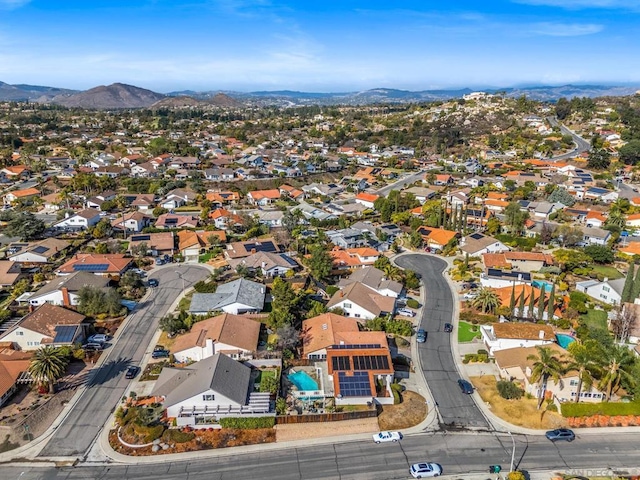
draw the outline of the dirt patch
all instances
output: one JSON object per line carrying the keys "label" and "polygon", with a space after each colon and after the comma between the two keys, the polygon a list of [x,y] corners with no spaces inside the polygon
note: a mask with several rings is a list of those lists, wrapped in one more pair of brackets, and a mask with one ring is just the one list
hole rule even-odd
{"label": "dirt patch", "polygon": [[382,405],[382,411],[378,417],[378,422],[380,430],[396,430],[409,428],[419,424],[426,418],[428,412],[425,398],[415,392],[409,391],[405,391],[402,395],[403,400],[400,404],[394,405]]}
{"label": "dirt patch", "polygon": [[552,429],[566,426],[567,422],[560,414],[537,409],[537,399],[533,398],[529,399],[524,397],[519,400],[507,400],[501,397],[498,392],[496,386],[496,379],[492,376],[483,376],[481,377],[470,377],[471,381],[476,388],[483,401],[489,404],[491,410],[494,415],[515,425],[535,429]]}
{"label": "dirt patch", "polygon": [[116,430],[109,431],[109,441],[112,448],[119,453],[132,456],[140,456],[159,455],[171,453],[179,453],[220,448],[276,442],[276,433],[273,428],[257,429],[216,429],[210,428],[195,430],[194,432],[196,436],[193,440],[183,443],[173,443],[165,450],[161,449],[154,453],[151,446],[140,448],[132,448],[125,446],[118,440]]}
{"label": "dirt patch", "polygon": [[275,427],[276,433],[276,442],[283,442],[316,438],[346,435],[364,433],[371,433],[379,431],[378,423],[376,417],[371,418],[320,423],[279,424]]}

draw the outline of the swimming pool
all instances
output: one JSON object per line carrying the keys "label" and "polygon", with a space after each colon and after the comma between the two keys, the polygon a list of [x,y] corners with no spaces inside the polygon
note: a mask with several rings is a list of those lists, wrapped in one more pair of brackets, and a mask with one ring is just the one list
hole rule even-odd
{"label": "swimming pool", "polygon": [[574,339],[571,335],[563,334],[556,334],[556,338],[559,345],[560,346],[565,349],[572,343],[575,342],[575,337]]}
{"label": "swimming pool", "polygon": [[551,292],[553,286],[551,283],[541,280],[535,280],[532,282],[532,286],[541,289],[544,287],[546,293],[547,292]]}
{"label": "swimming pool", "polygon": [[318,391],[318,386],[317,382],[304,371],[298,371],[288,375],[287,378],[301,391]]}

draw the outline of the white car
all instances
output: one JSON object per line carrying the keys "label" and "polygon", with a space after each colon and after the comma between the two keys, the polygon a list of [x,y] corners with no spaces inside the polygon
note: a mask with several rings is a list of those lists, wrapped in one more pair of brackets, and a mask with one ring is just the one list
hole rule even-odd
{"label": "white car", "polygon": [[413,477],[416,478],[439,477],[442,473],[442,467],[436,463],[426,462],[414,464],[410,467],[410,472]]}
{"label": "white car", "polygon": [[373,435],[373,439],[375,443],[388,442],[396,442],[402,439],[403,435],[399,432],[395,432],[384,431]]}
{"label": "white car", "polygon": [[417,314],[413,311],[405,308],[402,308],[397,311],[398,314],[404,316],[413,318]]}
{"label": "white car", "polygon": [[468,292],[463,295],[463,299],[467,300],[471,300],[477,297],[477,293],[473,292]]}
{"label": "white car", "polygon": [[103,334],[96,334],[91,336],[87,339],[87,343],[92,343],[105,344],[108,339],[107,335]]}

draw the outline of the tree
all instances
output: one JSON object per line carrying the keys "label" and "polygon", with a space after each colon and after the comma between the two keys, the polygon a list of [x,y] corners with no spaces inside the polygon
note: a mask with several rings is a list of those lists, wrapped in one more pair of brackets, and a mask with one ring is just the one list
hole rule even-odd
{"label": "tree", "polygon": [[404,285],[407,289],[412,290],[417,290],[420,286],[420,279],[416,273],[412,270],[405,270]]}
{"label": "tree", "polygon": [[540,232],[540,241],[545,245],[547,244],[553,239],[555,231],[555,227],[550,224],[546,222],[543,222]]}
{"label": "tree", "polygon": [[608,264],[613,262],[615,257],[613,251],[608,247],[601,245],[592,244],[585,247],[584,251],[595,263],[604,264]]}
{"label": "tree", "polygon": [[634,289],[634,274],[635,268],[634,263],[630,263],[625,281],[622,292],[621,297],[622,302],[630,302],[632,297],[632,293]]}
{"label": "tree", "polygon": [[534,318],[535,298],[535,290],[532,286],[529,301],[527,316],[530,318]]}
{"label": "tree", "polygon": [[636,311],[633,307],[629,308],[623,304],[623,306],[618,307],[612,319],[611,317],[610,323],[611,329],[619,343],[626,343],[628,339],[630,330],[637,320]]}
{"label": "tree", "polygon": [[313,318],[319,315],[323,314],[327,312],[326,306],[322,303],[314,300],[310,300],[309,303],[306,318]]}
{"label": "tree", "polygon": [[591,257],[582,251],[563,249],[558,249],[553,252],[553,255],[556,261],[564,271],[571,271],[577,268],[585,266],[591,261]]}
{"label": "tree", "polygon": [[522,318],[523,316],[524,318],[525,300],[525,294],[524,289],[523,289],[520,296],[519,295],[518,304],[518,316]]}
{"label": "tree", "polygon": [[110,235],[112,231],[112,227],[108,219],[103,218],[96,224],[92,231],[93,236],[98,239],[106,237]]}
{"label": "tree", "polygon": [[568,225],[561,225],[555,230],[554,234],[561,242],[563,247],[570,246],[574,246],[583,241],[584,237],[583,231],[579,228]]}
{"label": "tree", "polygon": [[185,329],[184,322],[180,318],[175,316],[171,314],[168,314],[160,319],[159,324],[159,329],[171,335],[175,334],[181,330]]}
{"label": "tree", "polygon": [[515,282],[513,283],[511,294],[509,308],[510,315],[514,317],[514,312],[516,303],[515,290]]}
{"label": "tree", "polygon": [[5,234],[12,237],[18,237],[24,241],[28,241],[40,237],[47,227],[42,220],[38,219],[30,212],[22,212],[15,215],[13,215],[4,229]]}
{"label": "tree", "polygon": [[634,302],[636,298],[640,297],[640,268],[638,268],[635,275],[632,288],[630,297],[629,302]]}
{"label": "tree", "polygon": [[295,349],[298,344],[300,340],[300,333],[294,326],[290,325],[284,325],[276,329],[276,333],[278,338],[277,343],[279,348],[291,350]]}
{"label": "tree", "polygon": [[499,234],[501,231],[502,225],[499,219],[495,217],[492,217],[487,221],[486,226],[486,232],[491,236]]}
{"label": "tree", "polygon": [[142,242],[138,244],[131,247],[131,252],[134,256],[138,256],[141,257],[147,255],[147,254],[150,250],[148,245],[146,242]]}
{"label": "tree", "polygon": [[604,170],[608,169],[611,163],[611,156],[607,150],[601,148],[599,149],[590,150],[588,160],[587,167],[591,169]]}
{"label": "tree", "polygon": [[605,223],[608,227],[612,226],[621,229],[625,227],[626,223],[626,216],[623,211],[619,208],[612,207]]}
{"label": "tree", "polygon": [[578,384],[576,388],[575,402],[578,403],[580,400],[580,395],[583,385],[590,388],[599,370],[599,365],[597,360],[601,355],[601,350],[598,343],[590,339],[582,343],[577,341],[572,343],[568,346],[568,350],[573,358],[567,366],[567,371],[574,370],[578,372]]}
{"label": "tree", "polygon": [[500,300],[496,292],[488,288],[483,287],[479,290],[477,295],[472,301],[472,305],[476,308],[482,310],[482,313],[493,312],[497,309],[500,304]]}
{"label": "tree", "polygon": [[572,111],[572,107],[570,102],[565,97],[561,97],[557,102],[555,106],[555,113],[558,120],[564,120],[570,115]]}
{"label": "tree", "polygon": [[553,320],[555,311],[555,291],[556,285],[557,284],[553,283],[551,288],[550,295],[547,307],[548,308],[547,315],[547,320],[549,321]]}
{"label": "tree", "polygon": [[572,206],[576,203],[575,197],[570,194],[566,189],[562,188],[555,188],[551,194],[549,195],[548,200],[551,203],[561,203],[566,206]]}
{"label": "tree", "polygon": [[104,289],[92,286],[84,285],[78,292],[78,298],[79,302],[77,308],[80,313],[89,316],[94,316],[104,314],[115,316],[119,315],[123,310],[119,293],[115,289],[111,288]]}
{"label": "tree", "polygon": [[275,278],[271,288],[271,294],[273,298],[272,304],[273,308],[269,315],[269,322],[272,328],[278,328],[286,325],[290,325],[295,321],[297,309],[300,301],[300,297],[294,291],[290,283],[279,277]]}
{"label": "tree", "polygon": [[509,229],[510,233],[520,235],[524,227],[526,221],[529,217],[529,213],[521,210],[520,204],[516,202],[511,202],[505,209],[504,213],[505,217],[505,222]]}
{"label": "tree", "polygon": [[419,232],[415,231],[412,231],[409,237],[409,243],[412,248],[417,248],[415,249],[421,248],[424,242],[424,240],[422,236]]}
{"label": "tree", "polygon": [[330,277],[333,266],[333,259],[324,245],[318,244],[310,248],[310,256],[307,262],[311,275],[317,280],[324,280]]}
{"label": "tree", "polygon": [[534,360],[530,378],[531,383],[541,382],[538,391],[538,409],[540,409],[545,398],[548,379],[552,379],[556,385],[561,381],[560,378],[564,370],[561,361],[554,355],[552,350],[548,347],[537,347],[538,355],[529,355],[528,360]]}
{"label": "tree", "polygon": [[640,139],[633,139],[623,146],[619,148],[619,160],[626,164],[631,165],[636,165],[640,160]]}
{"label": "tree", "polygon": [[28,368],[28,371],[36,382],[42,385],[46,385],[50,394],[55,393],[55,381],[64,375],[67,363],[66,357],[62,354],[58,348],[51,346],[46,346],[40,348],[35,351]]}
{"label": "tree", "polygon": [[614,392],[618,390],[623,379],[632,385],[636,382],[629,373],[634,365],[635,360],[631,351],[625,346],[614,345],[604,350],[603,366],[604,372],[600,380],[598,387],[600,390],[605,392],[606,400],[609,402]]}

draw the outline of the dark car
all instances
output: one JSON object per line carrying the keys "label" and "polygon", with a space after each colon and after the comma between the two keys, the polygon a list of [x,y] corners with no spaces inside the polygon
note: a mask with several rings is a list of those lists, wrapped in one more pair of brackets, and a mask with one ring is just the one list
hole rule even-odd
{"label": "dark car", "polygon": [[427,334],[425,330],[423,329],[419,329],[416,334],[416,341],[419,343],[425,343],[427,338]]}
{"label": "dark car", "polygon": [[126,379],[132,379],[137,375],[139,371],[139,367],[135,366],[129,366],[126,371],[125,376]]}
{"label": "dark car", "polygon": [[560,440],[564,440],[570,442],[575,439],[575,435],[573,431],[569,429],[563,428],[562,429],[558,429],[547,431],[545,434],[546,438],[553,442]]}
{"label": "dark car", "polygon": [[444,332],[449,333],[453,332],[453,325],[449,323],[445,323],[444,326]]}
{"label": "dark car", "polygon": [[458,379],[458,384],[463,394],[473,394],[474,390],[473,386],[469,381],[462,379]]}
{"label": "dark car", "polygon": [[171,353],[167,350],[154,350],[152,353],[152,357],[153,359],[164,358],[168,358],[170,354]]}
{"label": "dark car", "polygon": [[149,279],[148,281],[148,285],[151,287],[157,287],[159,285],[159,281],[156,279]]}

